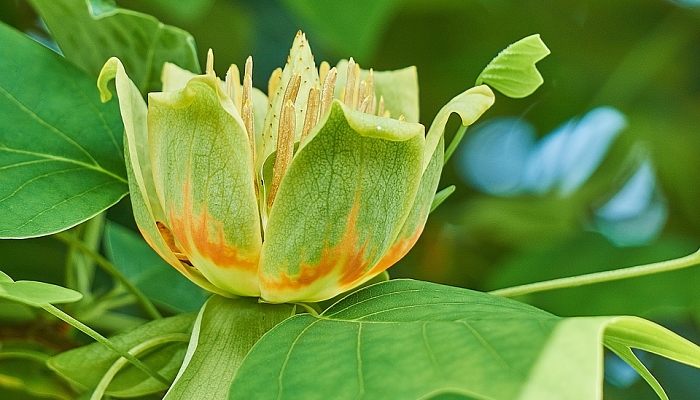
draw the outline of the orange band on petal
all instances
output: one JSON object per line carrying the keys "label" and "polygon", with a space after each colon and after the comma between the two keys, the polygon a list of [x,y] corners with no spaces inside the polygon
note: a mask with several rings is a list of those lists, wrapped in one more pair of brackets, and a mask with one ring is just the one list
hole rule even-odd
{"label": "orange band on petal", "polygon": [[258,268],[259,254],[252,257],[239,255],[239,249],[230,245],[226,241],[222,223],[212,219],[204,206],[200,214],[195,214],[190,189],[189,178],[184,185],[184,203],[180,215],[171,209],[169,213],[171,229],[183,249],[190,257],[195,253],[212,261],[219,268],[235,268],[256,273]]}
{"label": "orange band on petal", "polygon": [[416,243],[423,231],[423,226],[420,226],[410,237],[402,239],[392,245],[383,257],[370,272],[370,275],[375,275],[384,271],[393,265],[405,256]]}
{"label": "orange band on petal", "polygon": [[273,280],[268,280],[264,283],[270,290],[279,291],[295,290],[309,286],[337,271],[342,284],[347,281],[355,281],[363,276],[368,267],[371,256],[366,258],[367,248],[369,241],[368,238],[362,246],[357,245],[359,238],[356,231],[359,208],[359,201],[356,201],[349,213],[345,232],[339,242],[333,247],[324,246],[320,259],[316,264],[311,265],[302,262],[298,276],[291,277],[285,273]]}
{"label": "orange band on petal", "polygon": [[369,274],[373,276],[378,274],[384,271],[393,265],[405,256],[417,242],[423,231],[429,210],[430,203],[428,203],[421,213],[420,223],[409,237],[404,237],[393,244],[378,263],[373,267]]}

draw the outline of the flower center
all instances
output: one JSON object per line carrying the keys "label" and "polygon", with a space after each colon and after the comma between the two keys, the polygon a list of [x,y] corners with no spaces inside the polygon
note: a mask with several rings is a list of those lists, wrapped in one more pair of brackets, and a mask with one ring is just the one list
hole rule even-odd
{"label": "flower center", "polygon": [[[276,134],[276,155],[266,202],[268,209],[271,207],[283,178],[294,156],[295,142],[303,143],[312,129],[316,126],[321,118],[329,109],[335,93],[338,70],[323,60],[317,70],[319,80],[309,88],[308,93],[299,94],[303,78],[297,73],[292,74],[284,85],[285,89],[278,109],[271,110],[277,103],[273,101],[280,84],[283,74],[282,68],[278,68],[272,73],[268,83],[268,111],[280,116]],[[368,114],[386,117],[390,117],[389,111],[385,109],[383,96],[377,98],[374,85],[374,73],[371,68],[364,79],[360,79],[361,68],[351,57],[347,69],[345,84],[338,97],[345,106]],[[258,164],[255,158],[266,155],[256,154],[256,143],[252,91],[252,57],[248,57],[245,64],[242,86],[240,80],[240,71],[234,63],[229,67],[225,79],[226,92],[235,105],[243,122],[250,143],[254,166]],[[305,108],[300,138],[296,138],[297,126],[297,107]],[[215,76],[213,69],[213,52],[209,50],[205,72]],[[305,37],[300,31],[299,35],[302,45],[307,45]],[[255,191],[259,194],[258,181],[256,177]],[[258,174],[253,170],[253,177]]]}

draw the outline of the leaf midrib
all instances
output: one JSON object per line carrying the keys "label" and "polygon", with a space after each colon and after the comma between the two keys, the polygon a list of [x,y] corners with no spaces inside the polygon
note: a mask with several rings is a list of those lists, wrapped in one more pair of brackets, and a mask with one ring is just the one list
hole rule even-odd
{"label": "leaf midrib", "polygon": [[[10,147],[0,148],[0,152],[4,151],[12,153],[31,155],[47,160],[54,161],[77,165],[83,168],[99,172],[115,179],[123,183],[129,183],[126,179],[104,168],[98,164],[89,164],[76,160],[44,153],[8,148]],[[19,166],[27,162],[21,162],[23,163],[11,164],[3,167],[3,169],[10,167]]]}
{"label": "leaf midrib", "polygon": [[11,102],[15,103],[18,109],[26,114],[38,123],[58,135],[68,143],[72,145],[88,157],[94,164],[89,164],[77,160],[73,160],[41,153],[11,149],[7,147],[3,150],[7,150],[19,153],[36,155],[46,158],[50,158],[83,166],[83,167],[101,172],[118,180],[125,183],[127,182],[124,178],[109,171],[102,167],[86,149],[69,136],[44,120],[22,103],[2,86],[0,86],[0,90]]}

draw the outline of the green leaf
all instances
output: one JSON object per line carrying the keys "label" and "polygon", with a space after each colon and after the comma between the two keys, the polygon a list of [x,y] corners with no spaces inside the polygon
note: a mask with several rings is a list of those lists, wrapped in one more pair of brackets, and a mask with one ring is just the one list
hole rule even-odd
{"label": "green leaf", "polygon": [[34,307],[41,307],[53,304],[69,303],[78,301],[82,298],[82,294],[73,290],[47,283],[31,281],[14,281],[7,275],[0,271],[0,298],[16,301]]}
{"label": "green leaf", "polygon": [[79,224],[113,205],[128,192],[121,143],[122,127],[116,105],[100,103],[94,80],[51,51],[9,27],[0,24],[0,79],[0,222],[0,238],[25,238],[51,234]]}
{"label": "green leaf", "polygon": [[184,363],[175,381],[163,400],[207,398],[212,400],[225,399],[233,376],[247,353],[263,334],[294,313],[294,306],[262,304],[251,298],[237,299],[228,299],[214,294],[207,302],[198,316]]}
{"label": "green leaf", "polygon": [[604,317],[560,318],[527,305],[483,293],[418,281],[395,280],[374,285],[356,292],[332,306],[319,316],[296,315],[274,328],[257,343],[243,362],[232,383],[229,398],[277,399],[282,398],[384,398],[388,392],[395,399],[429,398],[434,395],[449,394],[479,399],[582,399],[600,399],[602,395],[603,342],[611,341],[653,352],[695,366],[700,366],[700,348],[653,323],[635,317]]}
{"label": "green leaf", "polygon": [[7,282],[14,282],[13,279],[6,274],[4,272],[0,271],[0,283]]}
{"label": "green leaf", "polygon": [[205,17],[212,6],[215,0],[196,0],[180,1],[174,2],[170,0],[151,0],[149,5],[155,7],[158,13],[163,13],[158,15],[166,15],[182,23],[192,23],[198,21],[203,17]]}
{"label": "green leaf", "polygon": [[108,221],[105,227],[104,238],[106,255],[122,273],[144,293],[153,300],[178,312],[190,312],[199,310],[210,294],[187,279],[174,268],[167,263],[136,233],[115,223]]}
{"label": "green leaf", "polygon": [[543,83],[543,79],[535,65],[539,61],[551,53],[537,33],[522,39],[512,44],[498,54],[479,75],[476,81],[476,86],[484,83],[494,88],[508,97],[517,98],[525,97],[531,94]]}
{"label": "green leaf", "polygon": [[[119,358],[116,353],[99,343],[95,343],[59,354],[51,358],[47,363],[51,369],[83,388],[91,390],[96,387],[104,375]],[[196,314],[188,313],[154,321],[136,328],[128,332],[109,338],[117,347],[127,351],[156,338],[171,334],[182,334],[186,339],[196,318]],[[123,397],[133,397],[165,390],[166,386],[132,365],[127,363],[114,378],[106,391],[107,395]],[[168,379],[173,379],[184,358],[187,345],[186,340],[162,344],[145,354],[138,354],[138,358]]]}
{"label": "green leaf", "polygon": [[149,15],[115,7],[113,3],[103,0],[30,0],[43,19],[56,42],[66,58],[96,77],[107,60],[113,56],[120,58],[142,93],[159,90],[161,85],[160,79],[163,65],[167,60],[193,72],[200,72],[194,40],[189,33],[177,28],[166,25]]}
{"label": "green leaf", "polygon": [[622,359],[635,369],[652,388],[661,400],[668,400],[668,397],[661,386],[655,378],[641,362],[630,348],[619,343],[609,341],[605,341],[605,345]]}
{"label": "green leaf", "polygon": [[0,398],[16,400],[34,399],[71,400],[76,398],[75,392],[69,388],[64,380],[54,374],[46,367],[45,362],[49,355],[37,349],[37,343],[35,338],[24,341],[20,340],[3,340],[3,347],[0,353]]}

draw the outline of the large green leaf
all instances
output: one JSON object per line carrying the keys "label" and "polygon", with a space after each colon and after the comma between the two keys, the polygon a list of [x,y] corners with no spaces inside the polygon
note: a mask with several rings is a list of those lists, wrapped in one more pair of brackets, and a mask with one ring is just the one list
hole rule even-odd
{"label": "large green leaf", "polygon": [[229,398],[283,399],[288,398],[320,399],[329,397],[341,399],[369,398],[417,399],[449,394],[469,399],[601,399],[602,393],[603,341],[615,342],[626,348],[637,347],[695,366],[700,366],[700,348],[653,323],[634,317],[609,317],[561,318],[518,302],[478,292],[419,281],[395,280],[371,286],[354,293],[332,306],[319,316],[298,315],[275,327],[258,342],[244,361],[233,380]]}
{"label": "large green leaf", "polygon": [[[185,337],[185,341],[179,340],[163,341],[146,353],[137,355],[143,362],[157,370],[161,375],[169,379],[174,378],[184,358],[187,345],[186,339],[195,321],[196,314],[190,313],[154,321],[109,339],[119,348],[128,351],[150,341],[171,337],[176,339],[178,334]],[[119,355],[100,343],[95,343],[59,354],[47,361],[49,367],[80,387],[90,390],[94,389],[113,364],[119,359]],[[105,394],[122,397],[132,397],[166,390],[166,386],[130,364],[126,364],[117,374],[108,387]]]}
{"label": "large green leaf", "polygon": [[9,27],[0,24],[0,130],[0,238],[24,238],[50,234],[66,229],[90,218],[114,204],[127,193],[127,186],[121,141],[122,127],[116,104],[101,105],[94,81],[61,57]]}
{"label": "large green leaf", "polygon": [[161,258],[143,239],[139,234],[112,222],[108,222],[105,228],[104,240],[106,254],[118,269],[147,296],[158,303],[178,312],[190,312],[199,310],[206,300],[210,293],[191,282]]}
{"label": "large green leaf", "polygon": [[295,308],[290,305],[259,304],[256,299],[247,298],[239,299],[230,299],[215,295],[210,298],[202,309],[195,324],[185,360],[177,377],[164,399],[169,400],[182,399],[186,400],[199,398],[214,400],[226,399],[230,381],[247,353],[264,333],[293,314]]}
{"label": "large green leaf", "polygon": [[189,33],[174,27],[163,24],[152,16],[116,7],[110,2],[103,0],[30,0],[43,19],[64,55],[70,60],[96,77],[107,60],[113,56],[120,58],[129,74],[142,93],[159,90],[161,73],[164,62],[171,62],[195,72],[199,72],[199,67],[194,40]]}
{"label": "large green leaf", "polygon": [[32,281],[14,281],[6,274],[0,271],[0,298],[12,300],[34,307],[42,307],[51,304],[56,304],[76,302],[82,298],[82,294],[73,290],[47,283]]}

